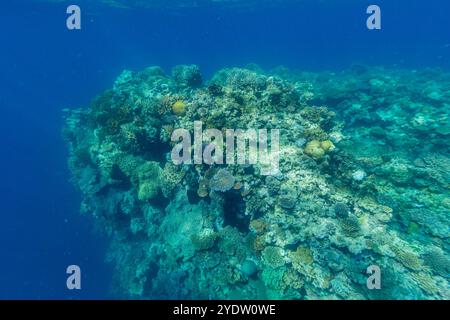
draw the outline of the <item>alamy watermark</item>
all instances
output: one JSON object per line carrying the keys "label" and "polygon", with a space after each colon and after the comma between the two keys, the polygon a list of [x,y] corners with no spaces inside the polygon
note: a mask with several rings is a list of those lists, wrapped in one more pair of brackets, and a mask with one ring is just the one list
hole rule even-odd
{"label": "alamy watermark", "polygon": [[381,10],[379,6],[375,5],[371,5],[367,8],[366,13],[370,15],[366,21],[366,25],[369,30],[380,30],[381,28]]}
{"label": "alamy watermark", "polygon": [[367,269],[366,271],[368,275],[370,275],[367,279],[366,285],[369,290],[380,290],[381,288],[381,270],[379,266],[375,265],[370,265]]}
{"label": "alamy watermark", "polygon": [[193,140],[189,130],[185,129],[177,129],[172,133],[171,138],[172,142],[178,142],[172,150],[171,155],[172,162],[177,165],[184,164],[225,164],[254,165],[259,164],[262,175],[275,175],[279,173],[279,139],[280,133],[278,129],[270,129],[270,152],[269,149],[269,137],[267,129],[225,129],[221,130],[215,129],[207,129],[203,132],[203,123],[200,121],[194,121]]}
{"label": "alamy watermark", "polygon": [[69,265],[66,270],[66,273],[69,274],[69,275],[66,281],[66,285],[67,289],[72,290],[81,290],[81,268],[77,265]]}
{"label": "alamy watermark", "polygon": [[[66,20],[66,25],[69,30],[81,30],[81,8],[77,5],[69,5],[66,10],[66,13],[69,15]],[[367,7],[366,13],[370,15],[366,21],[366,25],[369,30],[381,30],[381,8],[377,5],[371,5]]]}
{"label": "alamy watermark", "polygon": [[79,6],[75,5],[71,5],[67,7],[66,12],[69,15],[66,20],[66,27],[70,30],[80,30],[81,28],[81,10]]}

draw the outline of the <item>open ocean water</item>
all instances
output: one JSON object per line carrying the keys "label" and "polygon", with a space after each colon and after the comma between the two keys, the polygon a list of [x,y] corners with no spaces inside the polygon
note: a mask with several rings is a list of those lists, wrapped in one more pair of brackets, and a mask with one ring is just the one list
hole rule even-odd
{"label": "open ocean water", "polygon": [[[104,299],[108,298],[169,299],[449,299],[449,191],[450,25],[450,3],[444,0],[378,1],[353,0],[205,1],[55,1],[13,0],[0,3],[0,135],[1,139],[0,230],[0,299]],[[268,127],[281,129],[281,148],[294,153],[280,159],[281,176],[270,179],[236,166],[185,166],[182,174],[168,165],[169,141],[163,136],[198,119],[213,128],[243,128],[256,119],[259,126],[268,126],[265,115],[277,118]],[[365,265],[395,266],[395,271],[386,271],[394,289],[378,295],[365,288]],[[68,290],[66,267],[77,264],[82,270],[82,290]],[[68,30],[66,8],[74,3],[81,9],[81,30]],[[381,30],[369,30],[366,25],[368,5],[381,7]],[[197,81],[199,69],[203,82]]]}

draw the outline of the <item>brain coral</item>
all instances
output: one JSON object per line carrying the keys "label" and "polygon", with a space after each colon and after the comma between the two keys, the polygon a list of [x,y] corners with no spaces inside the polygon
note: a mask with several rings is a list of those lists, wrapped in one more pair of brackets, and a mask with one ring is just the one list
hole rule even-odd
{"label": "brain coral", "polygon": [[186,112],[186,104],[184,101],[180,100],[177,100],[172,106],[172,110],[175,115],[184,115]]}

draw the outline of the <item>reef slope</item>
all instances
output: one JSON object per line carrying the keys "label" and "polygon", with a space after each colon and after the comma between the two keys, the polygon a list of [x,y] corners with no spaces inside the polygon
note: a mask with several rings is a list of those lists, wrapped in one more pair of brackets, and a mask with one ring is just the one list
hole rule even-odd
{"label": "reef slope", "polygon": [[[295,72],[281,67],[265,73],[256,66],[220,70],[205,84],[197,66],[176,66],[169,77],[158,67],[151,67],[139,72],[123,71],[112,88],[99,95],[87,109],[65,110],[64,136],[70,149],[69,164],[75,184],[83,196],[81,211],[94,216],[98,225],[112,238],[108,258],[115,266],[115,290],[119,297],[146,299],[449,299],[449,186],[450,176],[449,140],[450,75],[437,70],[412,71],[356,66],[339,73],[319,73]],[[264,177],[260,165],[174,165],[170,159],[172,132],[178,128],[193,129],[193,121],[202,121],[204,128],[259,129],[280,129],[280,173]],[[366,269],[372,265],[380,266],[382,290],[368,290]]]}

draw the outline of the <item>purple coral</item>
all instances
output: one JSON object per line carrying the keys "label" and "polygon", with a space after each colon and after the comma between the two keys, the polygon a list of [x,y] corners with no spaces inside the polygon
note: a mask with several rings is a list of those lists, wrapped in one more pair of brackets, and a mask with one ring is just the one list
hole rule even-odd
{"label": "purple coral", "polygon": [[211,190],[216,191],[225,192],[229,190],[233,187],[235,183],[235,179],[233,175],[228,171],[225,169],[221,169],[217,171],[217,172],[212,178],[209,182],[210,188]]}

